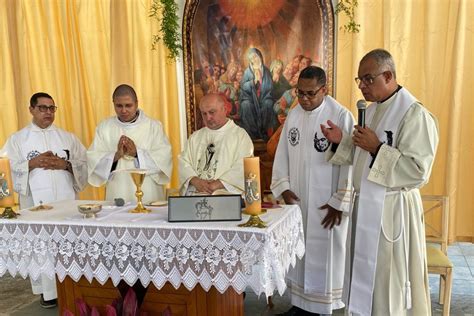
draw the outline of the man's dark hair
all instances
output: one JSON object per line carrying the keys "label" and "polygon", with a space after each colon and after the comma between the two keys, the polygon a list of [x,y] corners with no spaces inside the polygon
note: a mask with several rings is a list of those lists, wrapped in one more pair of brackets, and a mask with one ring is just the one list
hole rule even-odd
{"label": "man's dark hair", "polygon": [[53,100],[54,103],[54,99],[48,94],[43,92],[39,92],[34,94],[33,94],[30,99],[30,106],[33,107],[37,105],[38,103],[38,98],[47,98]]}
{"label": "man's dark hair", "polygon": [[326,83],[326,75],[325,71],[321,68],[316,66],[309,66],[305,68],[300,72],[299,79],[316,79],[318,83],[318,84],[325,85]]}
{"label": "man's dark hair", "polygon": [[115,100],[116,97],[123,96],[128,96],[132,97],[133,101],[136,102],[137,102],[137,95],[134,89],[130,85],[124,84],[120,84],[122,85],[117,86],[113,93],[112,100]]}

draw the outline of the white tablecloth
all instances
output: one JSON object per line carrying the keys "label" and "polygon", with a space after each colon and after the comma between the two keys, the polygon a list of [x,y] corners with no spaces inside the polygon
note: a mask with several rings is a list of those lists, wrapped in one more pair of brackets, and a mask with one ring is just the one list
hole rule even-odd
{"label": "white tablecloth", "polygon": [[[122,279],[132,286],[138,279],[146,287],[151,281],[159,289],[168,281],[177,288],[183,283],[190,291],[198,282],[206,291],[213,285],[222,293],[231,285],[239,294],[249,287],[257,294],[272,295],[276,289],[281,296],[286,289],[285,276],[290,266],[305,254],[301,212],[298,206],[287,206],[271,210],[260,216],[269,226],[265,229],[237,227],[238,222],[167,223],[167,207],[150,208],[154,211],[149,214],[134,214],[126,212],[134,205],[120,207],[105,206],[96,219],[84,219],[77,211],[77,205],[95,201],[61,201],[51,204],[54,208],[48,211],[21,210],[21,216],[14,220],[0,219],[0,277],[8,271],[13,276],[19,275],[36,279],[44,272],[52,279],[55,273],[61,282],[68,275],[77,282],[83,275],[90,281],[94,278],[103,285],[110,278],[116,286]],[[248,215],[243,215],[242,223],[248,221]]]}

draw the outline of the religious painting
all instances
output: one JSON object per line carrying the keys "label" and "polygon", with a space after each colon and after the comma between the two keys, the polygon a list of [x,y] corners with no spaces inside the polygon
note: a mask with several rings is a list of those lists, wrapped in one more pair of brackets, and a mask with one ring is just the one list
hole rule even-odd
{"label": "religious painting", "polygon": [[282,126],[288,113],[297,103],[295,88],[300,71],[310,65],[318,65],[327,71],[329,94],[333,91],[334,15],[331,0],[279,0],[265,1],[243,0],[192,0],[186,2],[183,25],[184,63],[186,88],[187,126],[188,135],[202,127],[202,121],[199,111],[199,100],[208,93],[219,93],[224,98],[228,117],[247,131],[254,143],[256,155],[260,156],[262,161],[272,163]]}

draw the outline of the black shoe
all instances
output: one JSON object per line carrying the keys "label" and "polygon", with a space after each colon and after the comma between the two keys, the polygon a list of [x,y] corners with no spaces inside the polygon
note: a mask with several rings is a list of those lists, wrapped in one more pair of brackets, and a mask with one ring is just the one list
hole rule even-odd
{"label": "black shoe", "polygon": [[292,306],[289,310],[283,313],[279,314],[276,315],[278,316],[304,316],[306,312],[302,309],[295,306]]}
{"label": "black shoe", "polygon": [[41,294],[40,299],[40,303],[41,307],[46,308],[46,309],[53,308],[57,306],[57,299],[48,300],[44,300],[43,294]]}

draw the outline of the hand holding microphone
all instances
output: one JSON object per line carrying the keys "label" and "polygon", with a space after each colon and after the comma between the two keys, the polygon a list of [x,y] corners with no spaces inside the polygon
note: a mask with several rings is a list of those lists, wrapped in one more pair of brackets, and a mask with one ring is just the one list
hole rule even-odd
{"label": "hand holding microphone", "polygon": [[364,150],[368,151],[370,153],[374,154],[376,153],[381,142],[380,141],[374,131],[367,127],[365,123],[366,101],[364,100],[357,101],[358,115],[358,124],[354,128],[353,137],[352,137],[354,145],[359,147]]}
{"label": "hand holding microphone", "polygon": [[358,126],[363,127],[365,127],[365,114],[366,108],[367,106],[366,101],[362,99],[357,101],[358,115]]}

